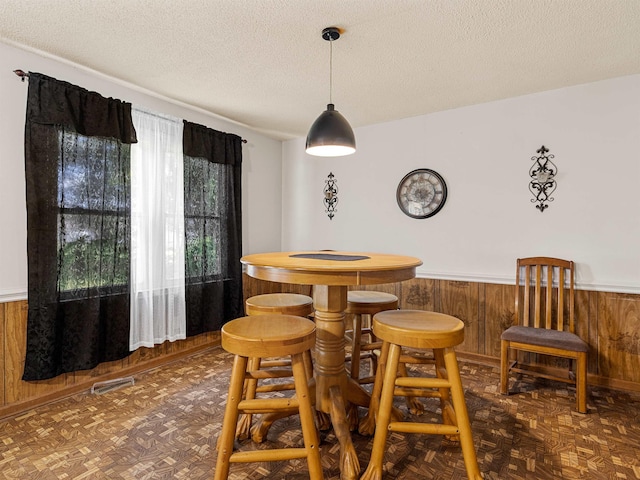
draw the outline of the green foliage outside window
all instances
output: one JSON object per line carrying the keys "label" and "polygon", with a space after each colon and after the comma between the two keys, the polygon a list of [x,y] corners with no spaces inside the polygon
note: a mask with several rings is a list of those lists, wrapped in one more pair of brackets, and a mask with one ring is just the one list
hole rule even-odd
{"label": "green foliage outside window", "polygon": [[58,291],[65,292],[106,287],[124,287],[129,284],[130,270],[130,223],[129,219],[130,201],[130,178],[129,145],[122,145],[117,140],[84,136],[75,132],[61,129],[58,138],[61,146],[58,164]]}
{"label": "green foliage outside window", "polygon": [[201,158],[184,156],[185,207],[185,237],[186,277],[192,279],[211,279],[219,276],[222,270],[221,245],[220,209],[224,201],[224,194],[219,182],[222,177],[222,165],[213,163]]}

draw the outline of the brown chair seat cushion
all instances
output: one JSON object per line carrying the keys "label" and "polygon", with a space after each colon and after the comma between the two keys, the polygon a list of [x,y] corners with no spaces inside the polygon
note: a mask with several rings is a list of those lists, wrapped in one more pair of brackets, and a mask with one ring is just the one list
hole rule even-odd
{"label": "brown chair seat cushion", "polygon": [[519,326],[511,326],[501,334],[501,339],[504,340],[530,344],[540,346],[545,346],[579,352],[588,352],[589,347],[581,338],[574,334],[569,332],[550,329]]}

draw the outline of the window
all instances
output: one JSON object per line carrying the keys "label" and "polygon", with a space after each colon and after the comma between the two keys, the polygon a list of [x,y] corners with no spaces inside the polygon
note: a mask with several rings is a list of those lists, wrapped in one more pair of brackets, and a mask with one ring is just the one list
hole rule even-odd
{"label": "window", "polygon": [[78,290],[89,290],[96,296],[100,290],[108,287],[123,291],[128,288],[130,259],[129,252],[129,211],[130,205],[129,184],[129,145],[124,145],[114,139],[89,137],[60,128],[58,137],[61,152],[58,164],[58,228],[57,242],[58,248],[58,290],[63,298],[75,297]]}
{"label": "window", "polygon": [[187,194],[185,203],[186,277],[190,279],[212,280],[221,278],[222,273],[221,250],[221,205],[224,205],[224,192],[220,187],[220,179],[224,177],[223,170],[229,166],[209,162],[204,159],[185,156],[184,168],[185,172],[185,183]]}
{"label": "window", "polygon": [[[171,147],[166,147],[167,131],[133,124],[131,105],[38,73],[30,72],[25,131],[25,159],[27,203],[29,305],[24,380],[42,380],[68,372],[93,368],[100,363],[124,358],[136,346],[181,338],[219,329],[224,323],[242,314],[241,225],[240,192],[242,152],[240,137],[177,119],[149,124],[171,124]],[[135,188],[150,206],[145,227],[135,225],[136,243],[132,242],[132,205],[139,207],[130,194]],[[143,181],[132,185],[131,160],[138,126],[142,137],[135,154],[143,152]],[[141,329],[147,329],[130,344],[135,319],[143,316],[148,321]],[[142,285],[140,273],[154,280]],[[132,314],[131,306],[140,307],[141,315]],[[165,117],[148,112],[142,117]],[[163,186],[170,179],[174,189]],[[172,156],[171,167],[163,161]],[[180,252],[185,244],[187,258]]]}

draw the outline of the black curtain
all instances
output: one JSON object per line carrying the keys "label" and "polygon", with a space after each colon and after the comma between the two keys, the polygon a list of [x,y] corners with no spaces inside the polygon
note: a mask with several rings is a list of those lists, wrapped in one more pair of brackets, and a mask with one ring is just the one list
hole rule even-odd
{"label": "black curtain", "polygon": [[208,331],[219,330],[224,323],[243,314],[242,271],[240,260],[242,250],[241,213],[241,180],[242,146],[240,137],[211,129],[204,126],[185,121],[183,142],[185,194],[184,198],[185,232],[185,255],[187,335],[191,336]]}
{"label": "black curtain", "polygon": [[129,354],[130,147],[137,140],[131,117],[131,105],[37,73],[30,73],[25,132],[25,156],[28,241],[28,315],[26,356],[23,380],[40,380],[54,377],[62,373],[93,368],[102,362],[120,359]]}

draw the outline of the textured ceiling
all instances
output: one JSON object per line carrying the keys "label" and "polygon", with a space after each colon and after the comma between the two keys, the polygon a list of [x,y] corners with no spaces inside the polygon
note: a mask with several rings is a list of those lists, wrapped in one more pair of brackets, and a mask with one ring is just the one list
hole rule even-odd
{"label": "textured ceiling", "polygon": [[304,136],[311,123],[324,110],[329,99],[329,44],[321,38],[322,28],[335,25],[345,30],[342,37],[333,44],[333,100],[338,110],[356,127],[479,103],[615,77],[640,73],[640,0],[0,0],[0,40],[59,57],[176,100],[210,111],[279,139]]}

